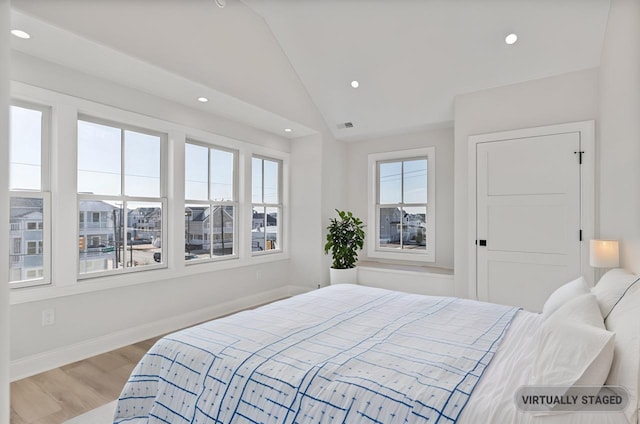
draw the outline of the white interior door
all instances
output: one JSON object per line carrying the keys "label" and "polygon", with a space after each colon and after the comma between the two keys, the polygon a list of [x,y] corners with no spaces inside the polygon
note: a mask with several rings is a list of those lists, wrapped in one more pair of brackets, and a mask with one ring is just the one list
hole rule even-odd
{"label": "white interior door", "polygon": [[560,285],[581,274],[581,223],[580,132],[565,133],[480,143],[476,144],[477,221],[476,226],[477,238],[476,242],[477,286],[479,300],[519,306],[532,311],[540,311],[546,299]]}

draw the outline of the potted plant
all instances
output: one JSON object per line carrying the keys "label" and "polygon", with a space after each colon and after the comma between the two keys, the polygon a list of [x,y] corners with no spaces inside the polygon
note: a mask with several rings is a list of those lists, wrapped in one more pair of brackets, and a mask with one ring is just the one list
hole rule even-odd
{"label": "potted plant", "polygon": [[324,247],[325,254],[331,252],[333,259],[330,275],[331,284],[348,283],[357,283],[357,270],[356,266],[358,251],[362,249],[364,245],[365,232],[363,231],[364,225],[360,219],[353,216],[352,212],[340,211],[336,209],[340,219],[332,218],[330,224],[327,228],[327,241]]}

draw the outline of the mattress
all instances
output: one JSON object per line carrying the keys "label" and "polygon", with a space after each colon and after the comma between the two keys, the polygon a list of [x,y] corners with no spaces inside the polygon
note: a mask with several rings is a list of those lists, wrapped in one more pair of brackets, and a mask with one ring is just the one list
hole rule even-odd
{"label": "mattress", "polygon": [[540,316],[510,307],[462,299],[416,295],[352,285],[329,287],[177,332],[162,339],[149,351],[134,370],[120,395],[114,423],[352,423],[415,423],[540,422],[582,422],[624,423],[622,414],[592,414],[537,417],[516,410],[514,392],[529,380],[533,335],[541,322]]}

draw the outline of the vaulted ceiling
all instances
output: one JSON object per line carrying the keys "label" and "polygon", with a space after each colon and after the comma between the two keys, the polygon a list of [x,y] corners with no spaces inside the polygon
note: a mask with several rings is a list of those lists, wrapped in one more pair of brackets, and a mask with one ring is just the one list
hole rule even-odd
{"label": "vaulted ceiling", "polygon": [[[201,108],[290,138],[308,134],[325,124],[337,139],[352,140],[451,125],[455,95],[598,66],[610,0],[226,0],[226,7],[220,9],[214,0],[89,0],[12,0],[14,25],[34,33],[31,40],[13,40],[13,49],[96,75],[197,108]],[[515,32],[519,38],[515,45],[506,45],[504,37]],[[193,101],[200,94],[213,100],[204,106]],[[286,126],[295,129],[289,135],[281,133]],[[355,79],[361,84],[356,90],[349,85]],[[338,128],[346,122],[353,122],[353,128]]]}

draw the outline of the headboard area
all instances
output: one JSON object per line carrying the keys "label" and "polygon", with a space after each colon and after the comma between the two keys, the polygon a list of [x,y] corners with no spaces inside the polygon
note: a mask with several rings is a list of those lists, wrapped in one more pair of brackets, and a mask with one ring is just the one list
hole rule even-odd
{"label": "headboard area", "polygon": [[606,328],[616,334],[615,339],[614,358],[606,384],[623,386],[627,389],[630,401],[625,411],[626,416],[630,423],[636,423],[638,419],[638,406],[640,382],[640,275],[621,269],[612,269],[606,273],[592,290],[592,293],[596,295],[605,322]]}

